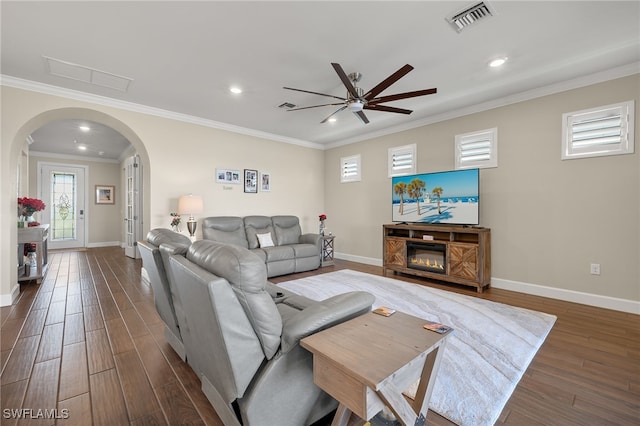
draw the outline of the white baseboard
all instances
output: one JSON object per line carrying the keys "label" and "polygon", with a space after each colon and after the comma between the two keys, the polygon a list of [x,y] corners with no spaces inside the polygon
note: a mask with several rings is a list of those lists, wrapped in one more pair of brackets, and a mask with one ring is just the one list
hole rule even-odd
{"label": "white baseboard", "polygon": [[121,243],[118,241],[113,241],[109,242],[105,242],[91,243],[87,244],[87,248],[95,248],[104,247],[121,246]]}
{"label": "white baseboard", "polygon": [[528,294],[587,305],[635,314],[640,314],[640,301],[636,301],[582,292],[539,285],[491,277],[491,286],[497,288]]}
{"label": "white baseboard", "polygon": [[[491,282],[491,286],[497,288],[533,295],[571,302],[624,312],[635,314],[640,314],[640,301],[636,301],[600,295],[569,290],[545,286],[492,277]],[[382,260],[336,252],[334,256],[338,259],[351,261],[376,266],[382,266]]]}
{"label": "white baseboard", "polygon": [[344,253],[335,252],[335,258],[350,261],[371,265],[376,266],[382,266],[382,260],[380,259],[352,255]]}
{"label": "white baseboard", "polygon": [[13,288],[10,293],[6,294],[0,294],[0,307],[8,306],[12,305],[14,301],[18,298],[20,290],[20,285],[16,284]]}

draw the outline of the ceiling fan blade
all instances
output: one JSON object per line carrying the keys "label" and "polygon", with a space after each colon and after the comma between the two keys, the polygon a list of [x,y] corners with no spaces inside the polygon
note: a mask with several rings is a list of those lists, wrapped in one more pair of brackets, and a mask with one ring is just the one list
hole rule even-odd
{"label": "ceiling fan blade", "polygon": [[404,109],[393,107],[382,105],[372,104],[374,105],[365,105],[364,109],[377,111],[388,112],[398,113],[405,114],[410,114],[413,112],[412,110]]}
{"label": "ceiling fan blade", "polygon": [[333,63],[331,64],[341,80],[348,91],[353,97],[353,98],[358,100],[359,96],[353,85],[341,66],[337,63]]}
{"label": "ceiling fan blade", "polygon": [[364,95],[364,99],[368,100],[372,99],[393,84],[409,72],[414,69],[411,65],[407,64],[388,77],[377,85]]}
{"label": "ceiling fan blade", "polygon": [[365,124],[368,124],[369,122],[368,118],[366,116],[363,111],[358,111],[353,113]]}
{"label": "ceiling fan blade", "polygon": [[410,98],[427,95],[433,94],[437,93],[437,88],[428,89],[422,90],[391,95],[381,97],[372,99],[368,102],[369,105],[373,105],[386,102]]}
{"label": "ceiling fan blade", "polygon": [[344,98],[332,95],[324,94],[322,93],[305,90],[292,88],[288,87],[282,87],[285,89],[295,91],[312,94],[323,96],[330,97],[341,100],[346,101],[346,98]]}
{"label": "ceiling fan blade", "polygon": [[336,111],[331,114],[321,121],[320,123],[323,124],[329,120],[332,116],[342,111],[347,108],[347,105],[344,105],[344,106],[340,108]]}
{"label": "ceiling fan blade", "polygon": [[342,101],[341,103],[335,103],[316,105],[289,109],[286,111],[295,111],[308,109],[327,106],[332,106],[343,105]]}

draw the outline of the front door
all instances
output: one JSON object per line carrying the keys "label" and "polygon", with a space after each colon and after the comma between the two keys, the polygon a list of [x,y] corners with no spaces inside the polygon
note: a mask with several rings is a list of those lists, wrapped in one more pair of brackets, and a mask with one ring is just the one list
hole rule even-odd
{"label": "front door", "polygon": [[49,249],[81,248],[86,246],[85,241],[85,226],[86,167],[64,165],[49,163],[39,163],[38,195],[46,205],[46,209],[37,218],[42,224],[50,224],[48,244]]}

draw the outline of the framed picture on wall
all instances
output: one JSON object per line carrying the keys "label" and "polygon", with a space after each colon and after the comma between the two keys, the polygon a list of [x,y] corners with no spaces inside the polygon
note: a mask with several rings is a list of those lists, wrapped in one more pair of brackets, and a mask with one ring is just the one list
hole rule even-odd
{"label": "framed picture on wall", "polygon": [[225,169],[217,168],[216,171],[216,182],[219,183],[240,184],[240,171],[238,170]]}
{"label": "framed picture on wall", "polygon": [[256,193],[258,192],[257,188],[258,174],[257,170],[248,169],[244,169],[244,193]]}
{"label": "framed picture on wall", "polygon": [[270,173],[265,172],[261,172],[261,191],[270,191],[270,182],[271,184],[270,177]]}
{"label": "framed picture on wall", "polygon": [[115,186],[109,185],[95,185],[95,204],[115,204]]}

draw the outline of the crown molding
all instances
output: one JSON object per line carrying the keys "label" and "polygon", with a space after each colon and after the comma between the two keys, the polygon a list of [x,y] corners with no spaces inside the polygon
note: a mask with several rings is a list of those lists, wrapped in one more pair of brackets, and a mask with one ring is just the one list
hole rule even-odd
{"label": "crown molding", "polygon": [[378,131],[369,133],[326,145],[324,149],[330,149],[400,132],[485,111],[562,92],[579,88],[640,73],[640,62],[633,63],[577,78],[504,97],[435,115],[419,120],[401,125],[391,127]]}
{"label": "crown molding", "polygon": [[78,101],[86,102],[124,110],[183,122],[231,132],[274,141],[316,149],[323,150],[325,145],[312,142],[242,127],[189,115],[111,98],[28,80],[2,74],[0,78],[0,85],[31,91]]}
{"label": "crown molding", "polygon": [[416,121],[349,138],[335,143],[321,144],[260,131],[180,113],[92,94],[5,75],[0,75],[0,85],[12,87],[36,92],[140,113],[255,137],[320,150],[327,150],[428,125],[533,99],[595,84],[640,73],[640,62],[635,62],[626,65],[546,86],[435,115]]}

